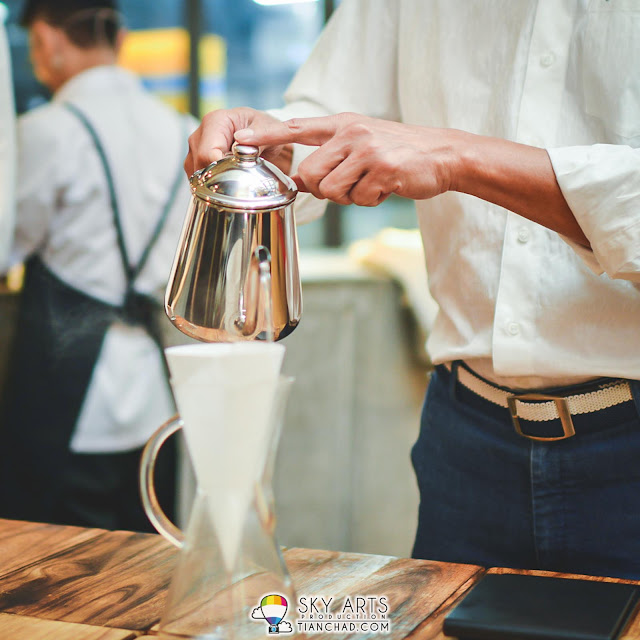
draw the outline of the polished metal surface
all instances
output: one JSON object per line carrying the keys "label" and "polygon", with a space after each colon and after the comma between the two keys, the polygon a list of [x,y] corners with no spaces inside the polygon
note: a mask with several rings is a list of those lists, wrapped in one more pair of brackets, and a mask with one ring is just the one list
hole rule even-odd
{"label": "polished metal surface", "polygon": [[295,184],[271,164],[258,157],[258,148],[234,144],[234,153],[191,177],[193,196],[185,221],[165,295],[165,310],[172,323],[185,334],[206,342],[227,342],[259,339],[278,340],[291,333],[301,319],[302,297],[298,265],[298,246],[292,203],[297,193]]}
{"label": "polished metal surface", "polygon": [[244,210],[280,208],[292,202],[296,198],[297,190],[294,182],[274,165],[259,157],[259,149],[253,146],[234,143],[233,153],[201,170],[194,173],[190,180],[192,192],[200,199],[218,205]]}

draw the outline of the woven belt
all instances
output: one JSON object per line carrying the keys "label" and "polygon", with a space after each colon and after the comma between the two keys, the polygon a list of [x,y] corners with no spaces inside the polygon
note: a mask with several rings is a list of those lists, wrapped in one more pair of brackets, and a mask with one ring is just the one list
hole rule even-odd
{"label": "woven belt", "polygon": [[[514,393],[494,386],[476,375],[464,366],[457,366],[456,370],[458,382],[477,395],[492,403],[508,409],[517,432],[521,435],[536,440],[548,441],[564,439],[576,435],[571,416],[596,412],[629,401],[633,400],[630,384],[623,380],[615,380],[600,384],[597,389],[567,396],[538,393]],[[521,430],[520,420],[542,422],[560,419],[564,434],[560,436],[549,437],[531,436]]]}

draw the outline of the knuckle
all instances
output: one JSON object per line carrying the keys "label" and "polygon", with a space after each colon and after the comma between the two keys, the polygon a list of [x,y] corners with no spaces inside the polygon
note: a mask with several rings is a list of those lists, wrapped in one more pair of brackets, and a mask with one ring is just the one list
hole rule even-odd
{"label": "knuckle", "polygon": [[380,154],[378,158],[378,162],[380,170],[385,174],[388,175],[395,173],[396,167],[395,162],[385,154]]}
{"label": "knuckle", "polygon": [[298,174],[304,179],[306,184],[313,183],[318,183],[324,176],[322,170],[318,167],[316,167],[312,161],[308,162],[304,159],[300,164],[298,168]]}
{"label": "knuckle", "polygon": [[301,129],[301,123],[299,118],[293,118],[291,119],[286,121],[285,123],[288,129],[293,133],[298,133]]}
{"label": "knuckle", "polygon": [[371,135],[372,133],[371,127],[365,123],[360,121],[352,121],[347,124],[344,128],[344,132],[347,136],[352,137],[366,137]]}
{"label": "knuckle", "polygon": [[297,172],[300,177],[304,180],[306,184],[309,179],[311,175],[311,172],[308,161],[304,160],[299,164]]}
{"label": "knuckle", "polygon": [[347,125],[357,120],[361,120],[363,116],[354,112],[341,112],[336,116],[342,124]]}
{"label": "knuckle", "polygon": [[364,189],[355,190],[350,194],[353,202],[359,206],[370,207],[375,207],[381,201],[380,199],[384,192],[379,188],[362,188]]}
{"label": "knuckle", "polygon": [[324,197],[332,200],[337,201],[345,195],[343,189],[339,188],[339,186],[334,184],[326,184],[326,180],[320,183],[319,188],[320,191]]}
{"label": "knuckle", "polygon": [[359,206],[368,207],[372,207],[376,206],[377,202],[377,201],[373,200],[369,197],[367,197],[361,196],[363,197],[355,198],[353,200],[354,204],[356,204]]}
{"label": "knuckle", "polygon": [[367,150],[367,154],[370,158],[373,166],[374,164],[376,173],[381,177],[384,176],[386,181],[391,176],[397,174],[398,167],[397,162],[392,155],[379,144],[374,144]]}
{"label": "knuckle", "polygon": [[319,184],[319,189],[324,197],[340,204],[351,204],[352,201],[349,192],[354,185],[347,183],[334,174],[330,174],[322,179]]}
{"label": "knuckle", "polygon": [[224,110],[218,109],[219,110],[214,110],[207,113],[202,117],[202,123],[207,125],[212,123],[218,120],[222,117],[224,117]]}

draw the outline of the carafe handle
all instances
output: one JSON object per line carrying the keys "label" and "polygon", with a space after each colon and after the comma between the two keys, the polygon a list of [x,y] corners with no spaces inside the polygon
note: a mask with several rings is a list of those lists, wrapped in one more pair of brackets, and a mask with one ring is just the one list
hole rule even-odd
{"label": "carafe handle", "polygon": [[139,475],[139,484],[142,503],[145,513],[156,530],[167,540],[179,548],[183,546],[185,537],[183,532],[166,516],[158,501],[154,483],[155,466],[158,454],[165,441],[172,435],[182,428],[183,422],[177,414],[157,429],[149,439],[143,450],[140,462]]}

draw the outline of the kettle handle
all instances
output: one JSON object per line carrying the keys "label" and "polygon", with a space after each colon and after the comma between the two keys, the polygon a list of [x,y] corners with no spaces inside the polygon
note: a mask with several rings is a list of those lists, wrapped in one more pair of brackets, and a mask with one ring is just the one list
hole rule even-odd
{"label": "kettle handle", "polygon": [[262,300],[264,311],[265,333],[265,340],[269,342],[274,342],[273,310],[271,284],[271,255],[269,249],[263,245],[259,245],[254,252],[254,256],[258,263],[259,279],[259,296]]}
{"label": "kettle handle", "polygon": [[[258,245],[252,252],[250,256],[250,268],[248,276],[243,273],[242,280],[248,282],[246,297],[244,290],[240,289],[239,311],[234,323],[236,329],[243,337],[255,335],[260,324],[260,308],[264,309],[263,321],[265,326],[264,331],[266,341],[274,342],[273,314],[271,288],[271,253],[265,245]],[[251,309],[251,313],[247,313],[247,308]]]}
{"label": "kettle handle", "polygon": [[142,503],[145,513],[156,530],[166,539],[178,548],[183,547],[185,537],[183,532],[168,518],[160,506],[154,486],[154,476],[156,460],[161,447],[168,438],[182,428],[183,423],[180,417],[176,414],[157,429],[149,439],[144,448],[141,457],[139,471],[139,484]]}

